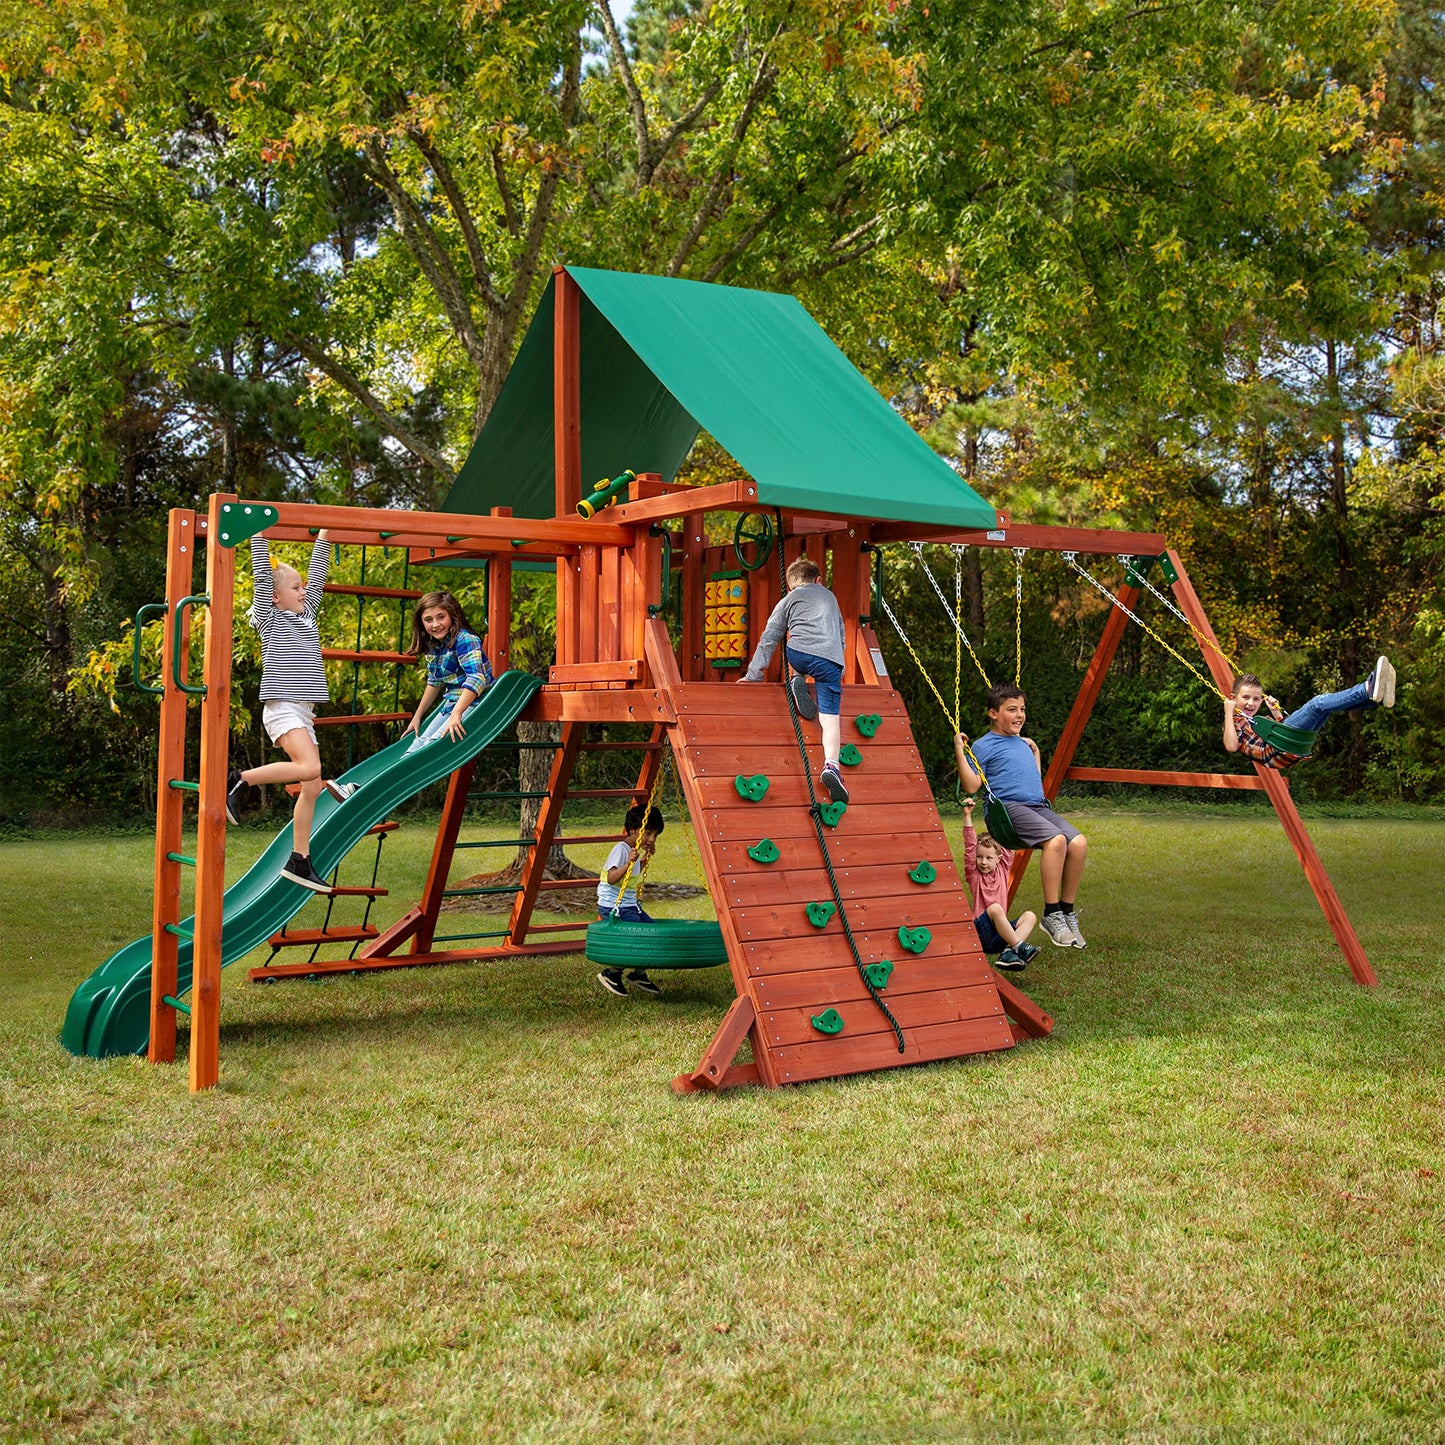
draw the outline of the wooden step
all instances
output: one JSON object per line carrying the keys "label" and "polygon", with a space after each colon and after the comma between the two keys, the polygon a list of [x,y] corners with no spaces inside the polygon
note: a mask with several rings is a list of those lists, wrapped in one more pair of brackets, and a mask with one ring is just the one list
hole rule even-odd
{"label": "wooden step", "polygon": [[308,946],[326,943],[348,943],[368,940],[379,936],[379,930],[370,924],[329,928],[298,930],[273,934],[268,941],[273,948]]}

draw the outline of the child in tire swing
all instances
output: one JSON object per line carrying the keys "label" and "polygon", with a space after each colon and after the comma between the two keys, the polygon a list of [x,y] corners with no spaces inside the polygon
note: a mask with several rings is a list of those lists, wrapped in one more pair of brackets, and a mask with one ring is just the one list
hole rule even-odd
{"label": "child in tire swing", "polygon": [[[615,845],[609,854],[599,879],[597,891],[598,921],[603,922],[614,917],[624,922],[652,922],[651,917],[640,907],[632,876],[654,855],[657,840],[665,825],[660,809],[638,804],[629,809],[624,820],[624,838]],[[628,983],[638,992],[650,996],[660,996],[661,990],[649,977],[645,969],[633,969],[624,974],[620,967],[604,967],[597,975],[598,982],[612,995],[626,997]]]}

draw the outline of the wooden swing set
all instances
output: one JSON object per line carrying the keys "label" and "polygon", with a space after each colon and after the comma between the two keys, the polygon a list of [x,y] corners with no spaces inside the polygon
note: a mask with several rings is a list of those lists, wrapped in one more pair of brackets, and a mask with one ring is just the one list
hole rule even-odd
{"label": "wooden swing set", "polygon": [[[724,940],[737,997],[697,1066],[673,1080],[679,1093],[756,1083],[772,1086],[1006,1048],[1049,1033],[1053,1021],[984,958],[902,698],[892,684],[872,623],[871,553],[899,541],[1169,560],[1174,599],[1201,639],[1216,684],[1231,680],[1184,566],[1160,534],[1014,524],[992,512],[934,457],[855,372],[837,373],[844,419],[875,403],[876,448],[853,484],[834,458],[810,502],[751,462],[751,479],[687,487],[641,469],[605,500],[584,487],[583,331],[603,315],[639,358],[647,349],[626,326],[660,325],[644,305],[653,292],[617,288],[644,282],[699,309],[698,333],[675,338],[688,364],[729,318],[727,288],[559,269],[526,346],[549,344],[550,516],[514,517],[507,505],[437,514],[269,503],[267,537],[305,542],[323,527],[338,545],[405,548],[412,564],[464,559],[488,565],[487,647],[501,688],[516,701],[505,718],[560,724],[535,830],[509,843],[528,854],[505,925],[493,936],[436,933],[454,858],[461,848],[478,751],[450,773],[422,896],[383,932],[301,931],[291,936],[313,945],[349,943],[349,956],[265,964],[250,976],[269,978],[578,952],[586,922],[536,923],[532,915],[549,890],[577,885],[543,876],[552,845],[614,841],[618,834],[562,831],[567,801],[653,797],[664,748],[671,750]],[[75,1052],[137,1051],[97,1043],[106,1009],[144,1008],[142,1046],[152,1063],[175,1059],[178,1014],[189,1014],[191,1090],[207,1090],[218,1081],[229,743],[236,521],[250,503],[217,494],[205,513],[170,513],[152,930],[130,993],[95,976],[76,993],[63,1037]],[[738,655],[750,655],[783,588],[777,564],[811,556],[829,579],[845,620],[844,711],[850,803],[827,817],[809,783],[819,758],[817,725],[798,721],[781,686],[738,687]],[[1262,768],[1243,775],[1074,767],[1075,751],[1141,588],[1125,579],[1045,775],[1049,798],[1068,780],[1266,791],[1357,983],[1376,980],[1280,775]],[[556,657],[544,686],[510,671],[512,565],[538,557],[556,563]],[[797,350],[838,371],[815,326],[791,299],[735,292],[763,311],[769,337],[793,327]],[[584,751],[626,749],[641,755],[633,788],[576,790],[572,775]],[[924,521],[891,503],[893,466],[920,466],[943,498]],[[199,778],[184,779],[186,711],[193,700],[200,710]],[[187,680],[193,612],[205,610],[202,683]],[[398,665],[406,654],[354,649],[325,652],[329,660]],[[183,800],[199,797],[197,855],[182,854]],[[738,519],[734,545],[710,543],[706,518],[719,512]],[[646,724],[642,742],[598,740],[594,729],[607,724]],[[182,868],[195,867],[195,917],[188,927],[180,917]],[[206,544],[206,593],[192,593],[196,551]],[[178,949],[190,956],[189,1002],[178,995]],[[678,641],[663,616],[673,587],[680,587]],[[643,381],[668,361],[648,353]],[[382,815],[357,838],[396,826]],[[751,361],[732,378],[745,396]],[[948,514],[979,518],[979,526],[949,524]],[[362,807],[366,785],[343,808]],[[711,392],[733,382],[710,374]],[[674,303],[670,326],[687,321]]]}

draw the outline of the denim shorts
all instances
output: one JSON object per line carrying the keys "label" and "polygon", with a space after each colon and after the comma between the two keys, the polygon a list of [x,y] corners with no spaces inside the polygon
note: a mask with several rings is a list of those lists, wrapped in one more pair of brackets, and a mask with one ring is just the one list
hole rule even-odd
{"label": "denim shorts", "polygon": [[[655,920],[638,906],[629,905],[618,909],[615,915],[618,920],[622,922],[644,922],[649,923]],[[611,912],[598,909],[598,922],[605,922],[614,916]]]}
{"label": "denim shorts", "polygon": [[[988,914],[984,912],[974,919],[974,924],[982,951],[989,956],[1002,953],[1009,945],[1001,938]],[[1016,928],[1018,923],[1018,918],[1012,918],[1009,923]]]}
{"label": "denim shorts", "polygon": [[788,647],[786,651],[787,660],[796,672],[814,680],[817,705],[820,714],[839,716],[841,709],[841,686],[842,664]]}

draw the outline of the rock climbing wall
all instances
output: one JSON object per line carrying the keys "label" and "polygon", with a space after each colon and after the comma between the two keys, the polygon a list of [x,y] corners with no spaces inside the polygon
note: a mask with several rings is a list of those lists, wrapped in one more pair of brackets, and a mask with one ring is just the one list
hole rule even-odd
{"label": "rock climbing wall", "polygon": [[[1016,1041],[998,991],[1002,986],[979,948],[971,910],[931,794],[901,698],[889,687],[846,687],[843,696],[843,771],[851,801],[823,831],[828,857],[859,953],[902,1031],[904,1048],[867,986],[849,948],[812,817],[807,782],[784,690],[776,685],[677,684],[670,690],[679,723],[669,730],[729,952],[735,987],[753,1005],[752,1050],[761,1082],[771,1085],[801,1082],[1009,1048]],[[815,785],[822,758],[819,725],[802,723]]]}

